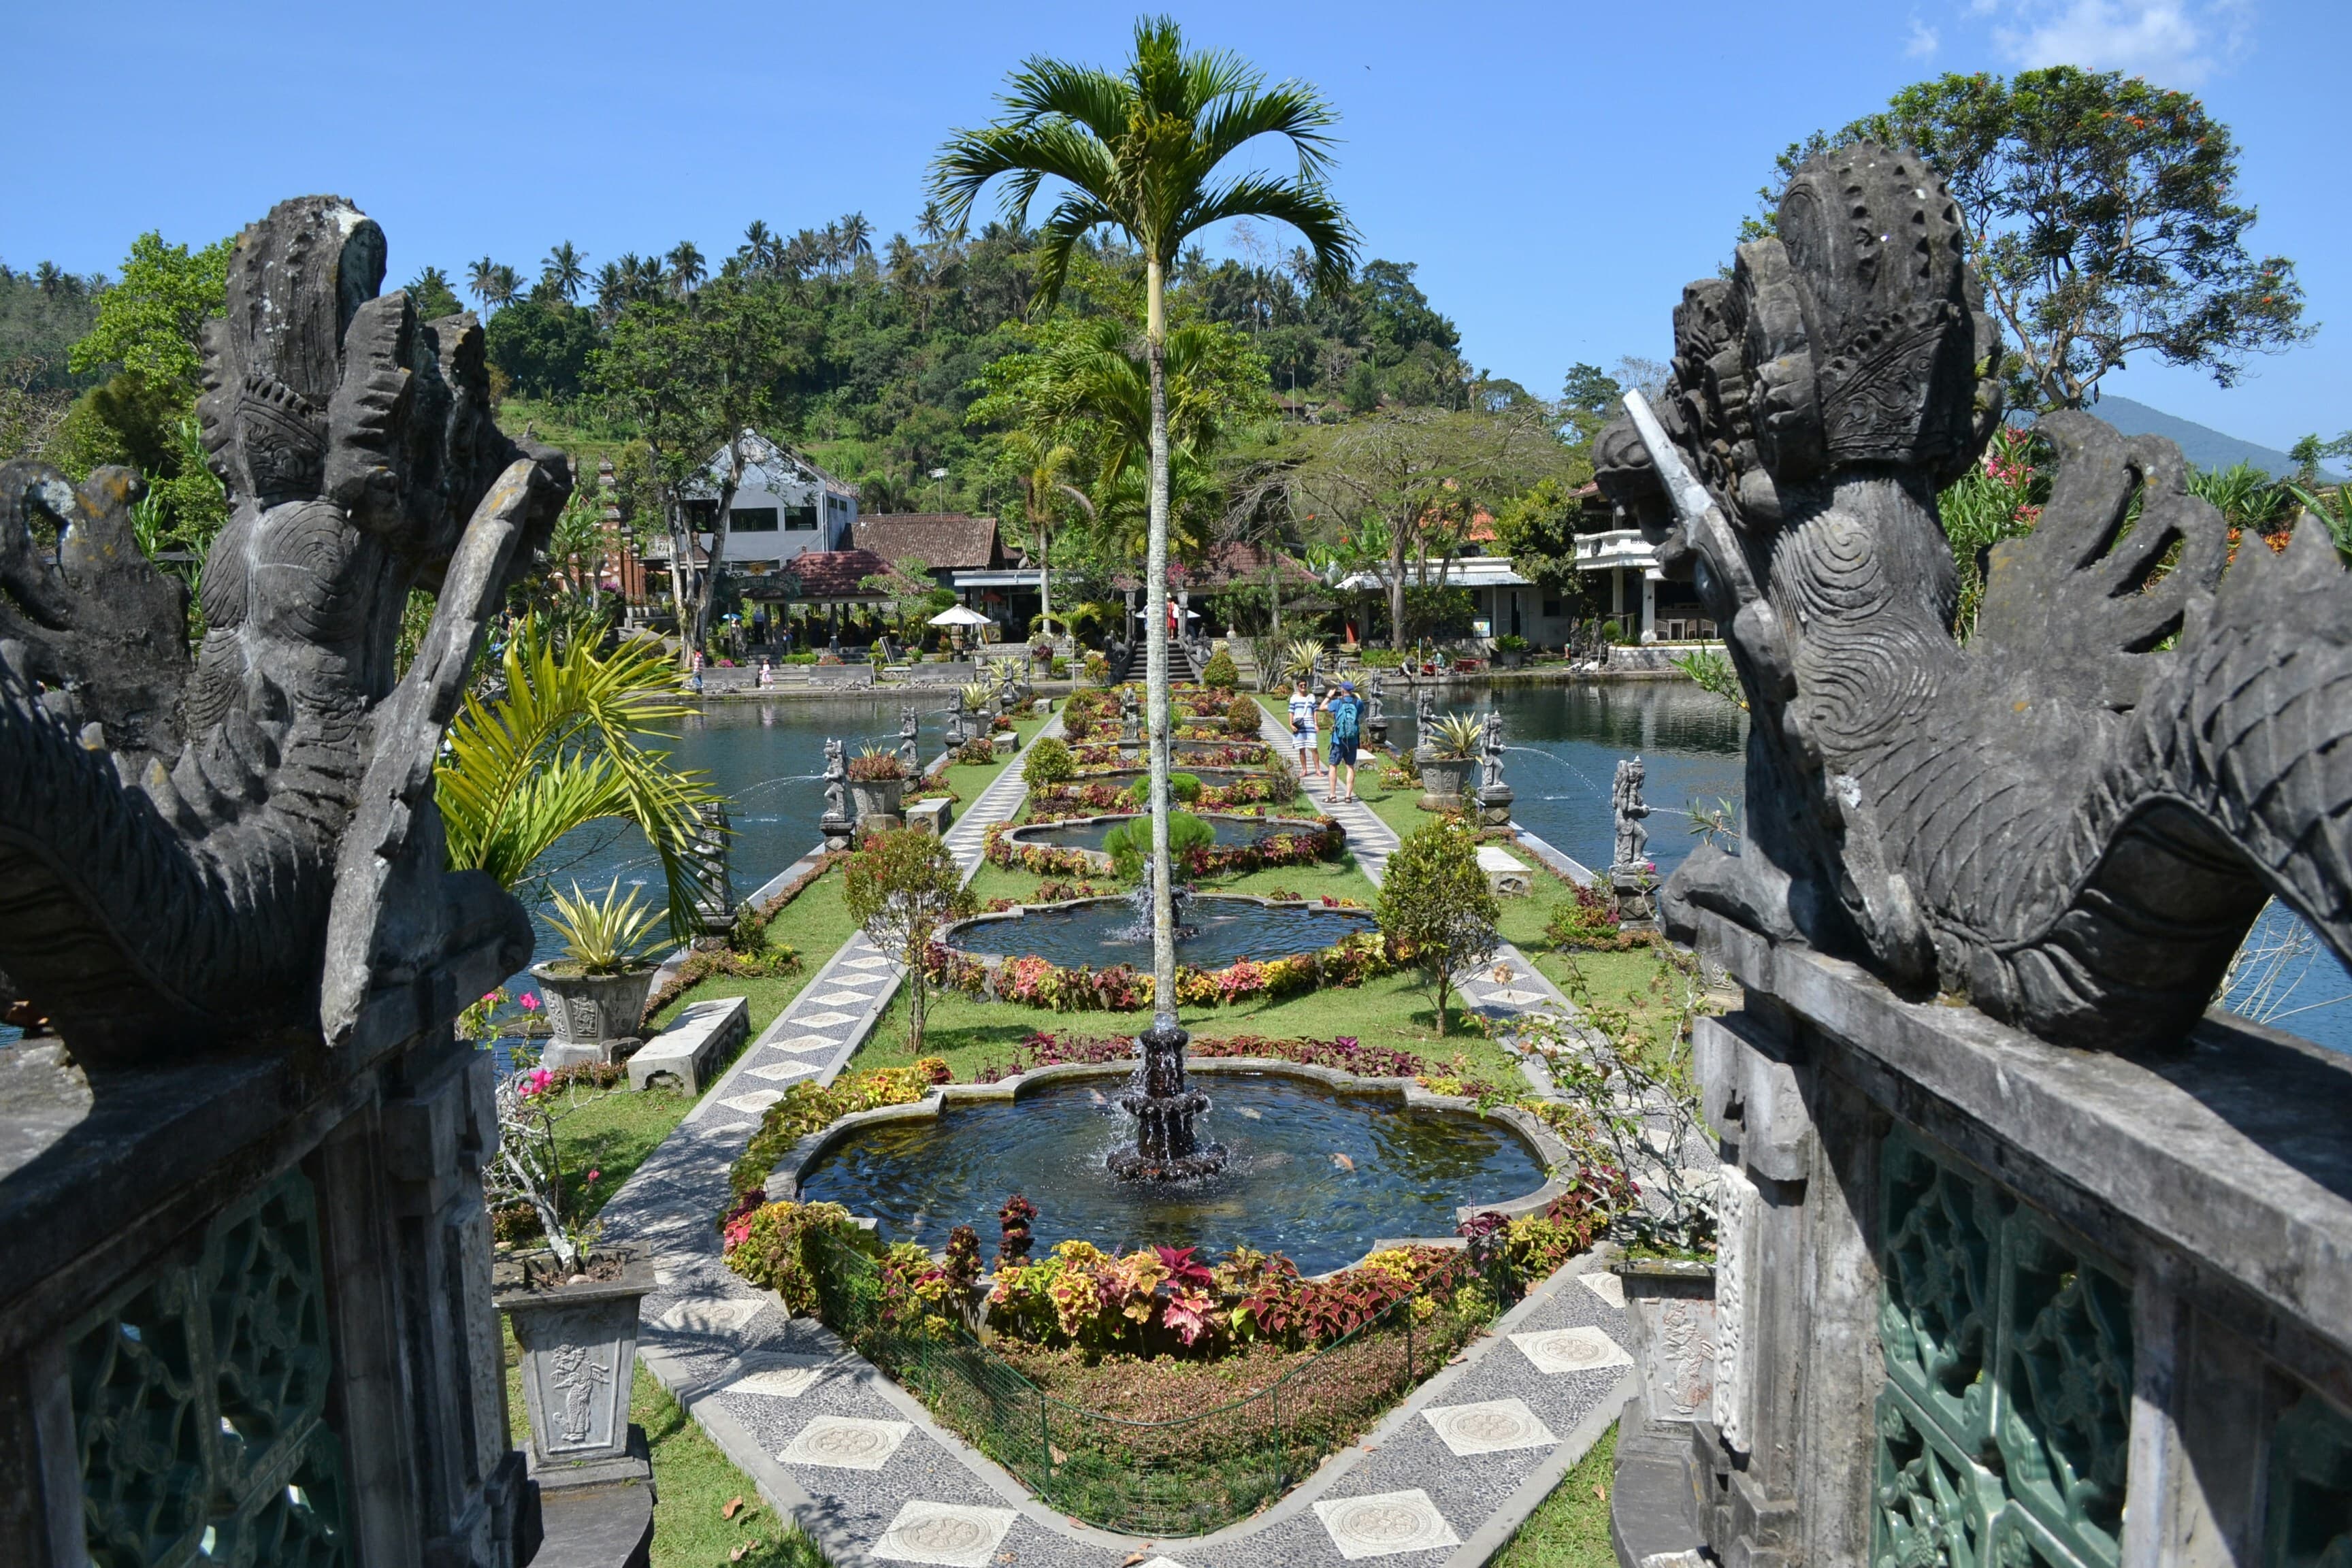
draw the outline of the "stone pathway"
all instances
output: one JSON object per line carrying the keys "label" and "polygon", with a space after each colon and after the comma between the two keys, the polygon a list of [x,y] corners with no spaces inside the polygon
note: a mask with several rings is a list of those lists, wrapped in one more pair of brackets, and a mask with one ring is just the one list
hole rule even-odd
{"label": "stone pathway", "polygon": [[[654,1152],[604,1211],[604,1237],[649,1250],[657,1285],[644,1303],[640,1357],[777,1509],[797,1520],[840,1568],[887,1563],[1030,1568],[1323,1568],[1370,1559],[1402,1568],[1475,1568],[1489,1557],[1613,1420],[1633,1389],[1617,1281],[1583,1258],[1541,1286],[1357,1444],[1259,1516],[1194,1542],[1143,1542],[1085,1527],[1045,1508],[999,1466],[932,1422],[918,1401],[814,1321],[792,1318],[773,1293],[754,1289],[725,1268],[713,1220],[728,1201],[728,1173],[764,1110],[793,1080],[835,1076],[896,992],[898,970],[860,935],[845,944]],[[1559,995],[1514,950],[1466,982],[1475,1005],[1514,1012]],[[968,878],[977,868],[986,826],[1012,816],[1023,798],[1017,763],[980,796],[947,837]],[[1373,879],[1397,839],[1367,808],[1334,809]]]}

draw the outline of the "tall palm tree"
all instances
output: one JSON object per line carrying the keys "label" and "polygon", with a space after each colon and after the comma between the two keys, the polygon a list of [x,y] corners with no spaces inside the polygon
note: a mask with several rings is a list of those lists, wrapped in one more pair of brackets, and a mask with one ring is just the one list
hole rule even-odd
{"label": "tall palm tree", "polygon": [[568,301],[574,300],[587,279],[584,256],[567,239],[550,251],[543,263],[542,280]]}
{"label": "tall palm tree", "polygon": [[493,308],[502,307],[509,303],[521,293],[521,279],[516,269],[501,263],[493,268],[488,280],[486,300]]}
{"label": "tall palm tree", "polygon": [[492,258],[486,255],[468,267],[468,288],[486,310],[490,306],[499,268]]}
{"label": "tall palm tree", "polygon": [[690,294],[708,274],[704,258],[691,241],[682,241],[668,253],[669,278],[672,285],[680,295]]}
{"label": "tall palm tree", "polygon": [[840,221],[842,251],[845,261],[852,266],[859,258],[871,256],[873,252],[872,237],[874,231],[871,222],[860,212],[854,212],[845,216]]}
{"label": "tall palm tree", "polygon": [[[1024,226],[1031,204],[1049,178],[1064,187],[1042,231],[1036,292],[1041,306],[1056,302],[1076,246],[1086,237],[1105,227],[1120,233],[1145,256],[1151,419],[1146,588],[1156,1011],[1175,1016],[1174,942],[1168,837],[1169,714],[1167,573],[1170,456],[1164,376],[1167,277],[1187,238],[1214,224],[1246,216],[1282,221],[1298,230],[1317,258],[1318,275],[1337,286],[1352,265],[1356,235],[1324,184],[1336,112],[1313,88],[1292,80],[1268,88],[1262,73],[1232,53],[1189,51],[1172,17],[1139,20],[1132,58],[1118,74],[1034,56],[1013,73],[1001,100],[1007,113],[993,125],[953,134],[933,163],[929,190],[951,226],[966,226],[980,192],[1002,176],[1004,215]],[[1286,138],[1297,158],[1296,175],[1216,172],[1230,157],[1263,135]]]}

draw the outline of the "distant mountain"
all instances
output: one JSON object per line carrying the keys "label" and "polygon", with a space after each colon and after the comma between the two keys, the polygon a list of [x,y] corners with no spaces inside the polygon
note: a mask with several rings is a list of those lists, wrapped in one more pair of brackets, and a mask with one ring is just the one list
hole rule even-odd
{"label": "distant mountain", "polygon": [[2243,460],[2278,479],[2293,476],[2296,466],[2287,453],[2248,442],[2119,395],[2103,396],[2091,410],[2126,436],[2151,435],[2172,440],[2192,464],[2201,469],[2227,468]]}

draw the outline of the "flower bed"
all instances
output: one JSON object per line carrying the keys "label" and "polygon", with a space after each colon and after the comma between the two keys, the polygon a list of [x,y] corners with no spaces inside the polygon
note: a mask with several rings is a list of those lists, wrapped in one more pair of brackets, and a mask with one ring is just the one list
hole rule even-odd
{"label": "flower bed", "polygon": [[1044,882],[1032,893],[1019,900],[1001,897],[989,900],[983,907],[983,912],[999,913],[1023,907],[1057,903],[1089,899],[1119,896],[1121,889],[1111,886],[1101,886],[1084,880],[1073,882],[1048,880]]}
{"label": "flower bed", "polygon": [[[1192,1038],[1186,1047],[1188,1058],[1271,1059],[1332,1068],[1365,1078],[1413,1078],[1426,1081],[1433,1069],[1423,1057],[1402,1049],[1363,1046],[1354,1036],[1325,1039],[1245,1035]],[[982,1068],[974,1081],[991,1082],[1044,1067],[1074,1064],[1108,1064],[1128,1060],[1135,1054],[1131,1035],[1095,1036],[1036,1030],[1014,1046],[1010,1065],[990,1064]]]}
{"label": "flower bed", "polygon": [[806,1081],[793,1084],[764,1112],[743,1153],[730,1170],[730,1188],[738,1201],[720,1222],[730,1228],[759,1204],[768,1173],[801,1138],[854,1112],[918,1101],[935,1086],[953,1077],[941,1058],[923,1058],[908,1067],[878,1069],[824,1086]]}
{"label": "flower bed", "polygon": [[[1325,818],[1317,832],[1276,833],[1247,844],[1198,846],[1177,858],[1177,870],[1189,879],[1309,864],[1334,858],[1345,848],[1346,832],[1338,822]],[[1010,837],[1013,824],[995,824],[985,832],[983,854],[990,863],[1003,868],[1026,871],[1041,876],[1082,878],[1100,868],[1094,853],[1079,848],[1022,843]],[[1034,808],[1035,797],[1033,794],[1032,822],[1056,820],[1058,816],[1039,816]],[[1205,795],[1199,810],[1210,810]],[[1062,815],[1092,815],[1085,811]]]}
{"label": "flower bed", "polygon": [[[1153,976],[1122,964],[1097,970],[1085,966],[1061,967],[1036,957],[1014,957],[992,964],[935,942],[925,968],[931,984],[983,999],[1008,1000],[1056,1012],[1132,1011],[1151,1006],[1156,987]],[[1381,935],[1367,931],[1323,951],[1263,962],[1244,960],[1214,972],[1179,965],[1176,986],[1180,1005],[1208,1006],[1259,998],[1276,999],[1334,984],[1352,986],[1392,971],[1395,965]]]}

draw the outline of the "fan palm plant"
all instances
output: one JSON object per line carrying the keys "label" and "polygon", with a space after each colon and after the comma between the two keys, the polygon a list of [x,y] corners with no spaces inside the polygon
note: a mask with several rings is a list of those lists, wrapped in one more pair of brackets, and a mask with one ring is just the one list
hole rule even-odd
{"label": "fan palm plant", "polygon": [[[1020,225],[1047,179],[1064,187],[1042,231],[1036,289],[1040,304],[1055,302],[1078,242],[1100,228],[1120,231],[1143,254],[1146,268],[1146,351],[1150,367],[1150,475],[1147,557],[1147,695],[1151,731],[1164,736],[1168,723],[1167,564],[1169,437],[1165,373],[1167,278],[1186,238],[1214,224],[1248,216],[1287,222],[1306,237],[1319,280],[1338,285],[1352,264],[1356,236],[1324,183],[1335,110],[1310,87],[1288,81],[1268,88],[1262,74],[1234,54],[1188,51],[1174,20],[1160,16],[1137,23],[1133,58],[1119,74],[1034,56],[1013,73],[1002,100],[1007,114],[994,125],[954,134],[934,162],[929,189],[949,225],[964,226],[982,191],[1002,176],[1006,216]],[[1150,747],[1155,993],[1172,1015],[1175,991],[1174,925],[1170,892],[1166,752]],[[1218,174],[1228,159],[1264,135],[1286,139],[1298,159],[1293,178],[1258,172]]]}
{"label": "fan palm plant", "polygon": [[565,834],[588,822],[617,818],[643,830],[664,867],[671,934],[682,942],[693,935],[695,887],[691,858],[701,808],[722,799],[704,773],[672,767],[667,752],[647,749],[642,741],[664,734],[657,727],[691,711],[677,700],[676,675],[661,645],[648,638],[625,641],[607,656],[583,637],[560,647],[542,619],[534,616],[508,646],[501,660],[505,694],[490,703],[471,692],[452,728],[435,778],[451,868],[481,869],[509,889],[530,878],[538,862]]}
{"label": "fan palm plant", "polygon": [[1428,740],[1432,756],[1443,760],[1475,760],[1483,753],[1484,724],[1482,718],[1467,714],[1446,714],[1433,720]]}

